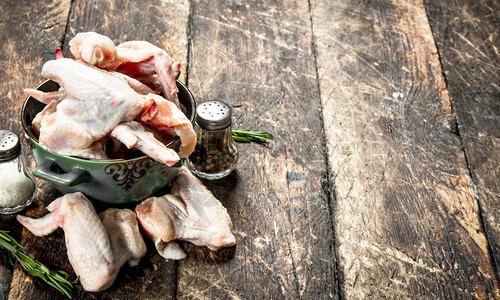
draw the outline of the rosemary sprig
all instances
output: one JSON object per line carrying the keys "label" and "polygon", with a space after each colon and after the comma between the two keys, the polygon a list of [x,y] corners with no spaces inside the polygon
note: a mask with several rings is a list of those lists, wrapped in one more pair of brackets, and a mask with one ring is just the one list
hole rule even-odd
{"label": "rosemary sprig", "polygon": [[248,143],[250,142],[265,143],[272,139],[274,137],[271,133],[263,131],[259,131],[239,130],[232,130],[232,137],[234,141],[239,142]]}
{"label": "rosemary sprig", "polygon": [[9,235],[7,231],[0,230],[0,248],[8,250],[10,255],[9,259],[12,265],[14,265],[14,259],[18,261],[26,272],[32,276],[41,278],[45,282],[59,291],[67,297],[71,299],[72,295],[73,284],[77,284],[78,278],[73,281],[69,281],[69,275],[65,272],[61,270],[51,270],[41,263],[28,256],[25,252],[25,248],[19,244],[16,240]]}

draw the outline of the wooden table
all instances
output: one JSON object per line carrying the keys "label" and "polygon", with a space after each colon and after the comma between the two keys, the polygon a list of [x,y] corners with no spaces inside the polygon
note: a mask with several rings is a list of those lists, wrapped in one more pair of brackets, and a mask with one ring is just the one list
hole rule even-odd
{"label": "wooden table", "polygon": [[[69,56],[68,42],[77,32],[94,31],[110,36],[117,44],[127,40],[147,40],[161,47],[183,63],[181,80],[187,84],[198,102],[217,99],[232,105],[236,128],[271,131],[276,138],[267,145],[239,144],[240,161],[236,171],[226,179],[207,183],[208,188],[221,200],[233,220],[237,246],[215,252],[187,243],[180,244],[189,257],[181,261],[164,261],[148,243],[149,251],[137,267],[123,267],[113,286],[102,293],[86,293],[79,284],[73,289],[75,299],[308,299],[349,298],[488,299],[500,297],[498,277],[500,268],[500,38],[500,2],[493,0],[409,1],[350,1],[338,0],[254,1],[232,0],[210,1],[163,1],[0,0],[1,107],[0,128],[22,133],[19,119],[24,87],[34,87],[43,80],[40,74],[43,63],[53,57],[56,46]],[[9,231],[26,246],[28,253],[54,269],[63,269],[74,275],[68,262],[62,229],[41,239],[22,229],[13,216],[1,216],[1,228]],[[60,294],[40,280],[29,277],[18,265],[11,267],[4,252],[0,252],[0,296],[11,299],[64,299]],[[46,213],[45,206],[61,194],[40,180],[37,198],[23,214],[39,217]]]}

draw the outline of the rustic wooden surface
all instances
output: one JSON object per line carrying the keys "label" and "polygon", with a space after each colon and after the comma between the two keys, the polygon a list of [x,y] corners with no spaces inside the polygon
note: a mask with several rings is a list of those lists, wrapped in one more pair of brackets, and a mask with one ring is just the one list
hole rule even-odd
{"label": "rustic wooden surface", "polygon": [[498,148],[500,144],[500,122],[499,118],[500,106],[500,61],[499,57],[500,45],[499,31],[500,17],[500,1],[453,1],[446,3],[437,1],[427,6],[431,25],[435,34],[436,44],[442,58],[444,72],[457,120],[457,129],[462,140],[462,146],[467,155],[467,161],[473,180],[492,254],[497,268],[500,267],[500,211],[498,207],[500,199],[500,152]]}
{"label": "rustic wooden surface", "polygon": [[[37,85],[40,81],[39,73],[44,62],[53,57],[55,47],[59,46],[61,38],[65,31],[65,26],[70,6],[70,1],[0,1],[0,38],[2,42],[0,53],[0,60],[2,64],[0,71],[0,88],[2,92],[0,103],[3,112],[0,118],[1,128],[12,130],[21,135],[20,111],[24,100],[23,88],[28,86],[32,87]],[[0,296],[3,300],[9,297],[16,300],[19,291],[18,287],[20,282],[25,282],[24,286],[33,286],[31,278],[27,277],[22,272],[20,276],[12,276],[21,270],[18,264],[14,270],[9,264],[6,253],[2,250],[2,256],[0,268],[1,280],[0,286],[1,292]],[[42,182],[38,182],[39,188],[35,202],[30,209],[35,210],[46,199],[54,196],[53,188]],[[0,220],[2,230],[9,230],[19,241],[21,230],[14,216],[2,216]],[[45,261],[55,265],[63,261],[57,259],[57,253],[49,251]],[[39,284],[40,291],[46,290],[45,285]],[[68,268],[67,258],[63,263]],[[1,177],[7,174],[0,174]],[[57,243],[55,249],[58,249]]]}
{"label": "rustic wooden surface", "polygon": [[[221,100],[233,106],[237,128],[265,129],[275,133],[275,140],[266,147],[255,145],[240,145],[241,159],[236,173],[225,181],[208,185],[231,212],[238,244],[229,258],[219,253],[210,255],[203,249],[197,249],[197,255],[180,262],[178,272],[178,295],[182,298],[225,298],[255,295],[261,299],[283,298],[296,299],[300,297],[312,298],[318,295],[334,297],[336,289],[332,226],[329,207],[328,190],[324,189],[327,171],[323,146],[324,138],[321,121],[321,113],[315,66],[310,61],[314,54],[311,42],[312,37],[307,1],[274,3],[224,2],[216,6],[207,1],[193,1],[191,15],[191,39],[189,85],[197,101]],[[227,186],[233,188],[228,194]]]}
{"label": "rustic wooden surface", "polygon": [[[235,127],[271,131],[276,138],[267,145],[239,144],[240,158],[237,170],[227,178],[205,184],[223,202],[233,221],[237,246],[214,252],[186,243],[181,243],[189,258],[178,262],[162,260],[148,240],[148,252],[137,267],[123,267],[112,288],[100,293],[86,293],[79,284],[74,289],[74,299],[309,299],[412,298],[491,299],[500,297],[498,278],[500,263],[500,208],[499,166],[500,120],[499,3],[493,0],[413,1],[345,1],[305,0],[268,2],[235,0],[211,1],[9,1],[0,1],[0,52],[2,88],[0,126],[21,133],[19,115],[24,96],[21,88],[34,86],[41,81],[40,70],[59,45],[69,57],[68,41],[79,31],[96,31],[109,36],[117,43],[134,39],[147,40],[165,49],[183,65],[181,80],[187,84],[198,102],[217,99],[231,104],[235,117]],[[63,230],[39,239],[22,229],[12,216],[1,216],[1,229],[8,230],[26,246],[28,252],[50,267],[73,272],[67,260]],[[61,299],[65,298],[40,280],[29,277],[18,265],[10,267],[5,252],[0,251],[0,298],[5,299]],[[40,180],[37,198],[22,214],[42,216],[46,205],[61,194]]]}
{"label": "rustic wooden surface", "polygon": [[[423,1],[373,1],[367,2],[312,1],[312,20],[317,48],[317,61],[320,86],[325,115],[325,129],[328,143],[330,167],[334,178],[336,209],[334,213],[336,243],[340,268],[343,275],[342,290],[348,298],[396,298],[408,295],[432,299],[450,298],[492,298],[499,295],[497,277],[490,257],[488,242],[484,233],[477,199],[456,119]],[[490,111],[498,121],[498,111]]]}

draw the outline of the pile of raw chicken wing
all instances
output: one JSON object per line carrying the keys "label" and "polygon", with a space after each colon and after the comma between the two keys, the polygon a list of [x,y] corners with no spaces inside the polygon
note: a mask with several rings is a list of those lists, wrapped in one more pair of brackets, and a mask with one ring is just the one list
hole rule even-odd
{"label": "pile of raw chicken wing", "polygon": [[[128,41],[117,46],[108,37],[92,32],[78,33],[69,43],[73,59],[63,57],[60,51],[56,51],[56,59],[45,63],[42,70],[42,76],[58,83],[60,87],[59,91],[47,92],[26,88],[25,92],[47,106],[33,119],[33,129],[38,134],[40,144],[55,153],[93,159],[107,159],[106,144],[109,139],[122,143],[128,148],[136,148],[156,160],[170,166],[192,153],[197,140],[191,123],[183,113],[177,95],[176,78],[180,69],[180,63],[174,62],[165,51],[145,41]],[[182,259],[187,256],[175,241],[183,240],[214,250],[235,245],[235,238],[231,231],[232,223],[226,209],[198,179],[185,167],[181,167],[178,175],[171,183],[170,193],[160,197],[151,197],[136,206],[135,210],[110,208],[98,215],[92,204],[83,194],[78,192],[64,195],[48,205],[49,214],[37,219],[18,215],[17,220],[36,236],[45,236],[60,228],[64,229],[68,258],[84,289],[88,291],[101,291],[112,285],[121,267],[127,262],[132,266],[137,265],[146,252],[146,247],[141,231],[153,241],[159,254],[166,259]],[[178,135],[181,142],[179,153],[165,146],[164,138]]]}

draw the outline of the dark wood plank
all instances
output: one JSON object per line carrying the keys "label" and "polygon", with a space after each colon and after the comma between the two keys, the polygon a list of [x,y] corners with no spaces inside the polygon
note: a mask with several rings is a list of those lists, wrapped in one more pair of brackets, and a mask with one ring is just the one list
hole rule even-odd
{"label": "dark wood plank", "polygon": [[[93,31],[109,36],[116,44],[130,40],[144,40],[152,43],[166,50],[174,59],[181,62],[185,68],[187,60],[187,41],[188,15],[189,11],[187,1],[172,3],[153,1],[100,1],[98,4],[86,1],[74,1],[62,53],[71,58],[68,43],[78,32]],[[120,272],[112,287],[100,293],[87,293],[79,285],[75,290],[75,298],[102,299],[174,299],[176,289],[176,261],[166,261],[157,254],[153,245],[148,241],[148,251],[137,267],[131,268],[125,265]],[[61,244],[59,249],[65,252],[65,245]]]}
{"label": "dark wood plank", "polygon": [[457,0],[444,3],[437,1],[426,2],[431,25],[440,55],[454,110],[457,116],[458,128],[466,154],[467,160],[477,192],[486,231],[496,265],[497,274],[499,274],[500,258],[500,191],[500,64],[499,56],[500,42],[499,34],[500,18],[500,1],[473,1]]}
{"label": "dark wood plank", "polygon": [[60,46],[60,42],[66,21],[69,8],[69,1],[58,2],[52,1],[2,1],[0,8],[2,19],[0,23],[0,37],[2,41],[2,46],[0,50],[0,58],[4,65],[0,69],[2,96],[0,102],[4,111],[2,115],[2,129],[10,129],[21,135],[20,111],[25,97],[23,88],[36,86],[41,80],[40,71],[44,61],[53,58],[55,47]]}
{"label": "dark wood plank", "polygon": [[[168,5],[152,1],[102,1],[97,4],[84,1],[73,1],[67,31],[65,32],[70,5],[69,0],[66,4],[66,15],[58,21],[59,35],[55,37],[48,36],[44,37],[46,52],[50,54],[38,59],[37,64],[31,67],[32,76],[38,79],[42,64],[53,57],[55,46],[62,46],[66,56],[71,57],[67,44],[76,33],[82,31],[96,31],[109,36],[118,43],[128,40],[147,40],[167,50],[174,58],[186,64],[187,58],[187,40],[188,8],[186,1]],[[112,287],[101,293],[86,293],[79,284],[74,288],[74,299],[171,299],[175,296],[176,282],[176,263],[172,261],[167,262],[156,253],[152,244],[148,242],[148,253],[135,268],[124,266]],[[74,278],[75,276],[67,257],[63,231],[59,230],[55,233],[45,238],[37,238],[25,231],[23,240],[30,255],[55,268],[65,270]],[[14,275],[10,297],[16,299],[60,299],[64,297],[41,281],[33,281],[21,271],[18,276]],[[40,216],[46,214],[45,206],[60,195],[53,189],[49,187],[38,192],[41,201],[31,207],[26,214],[32,216]],[[22,32],[31,32],[35,35],[42,35],[43,29],[34,27],[30,29],[24,28]],[[38,12],[45,16],[52,16],[52,12],[48,10]],[[19,82],[21,94],[22,87],[33,86],[24,82]],[[26,50],[29,54],[35,57],[36,51]],[[54,7],[54,3],[47,3],[46,7]],[[34,8],[26,5],[26,12]],[[39,22],[48,26],[49,21]]]}
{"label": "dark wood plank", "polygon": [[346,298],[405,298],[444,299],[494,298],[499,296],[499,289],[488,251],[488,244],[482,229],[473,184],[455,124],[455,119],[423,1],[334,1],[312,0],[311,6],[319,75],[331,169],[334,175],[336,205],[335,218],[336,247],[343,281],[342,288]]}
{"label": "dark wood plank", "polygon": [[94,3],[86,1],[75,0],[63,50],[66,56],[71,57],[67,43],[79,32],[94,31],[109,37],[117,44],[130,40],[145,40],[167,51],[174,60],[182,62],[181,75],[181,81],[185,80],[185,73],[187,63],[189,0],[175,1],[133,1],[129,0],[117,1],[107,0]]}
{"label": "dark wood plank", "polygon": [[204,1],[193,1],[192,5],[189,86],[198,102],[217,99],[229,103],[233,108],[236,127],[242,129],[267,130],[275,134],[275,139],[267,147],[251,144],[239,144],[240,158],[236,172],[224,180],[206,183],[224,204],[233,220],[237,243],[235,247],[215,252],[183,243],[189,257],[179,263],[177,297],[192,299],[238,298],[247,299],[258,298],[262,299],[337,298],[337,287],[330,208],[320,102],[315,69],[308,1],[220,1],[217,5]]}
{"label": "dark wood plank", "polygon": [[[8,295],[10,291],[10,283],[12,279],[13,273],[13,268],[9,262],[7,251],[1,249],[0,254],[0,299],[7,299]],[[0,228],[3,230],[8,230],[11,236],[12,236],[19,241],[20,231],[19,225],[18,227],[14,216],[2,216],[0,219]]]}
{"label": "dark wood plank", "polygon": [[[69,1],[9,1],[0,1],[0,10],[2,18],[0,22],[0,39],[2,43],[0,50],[0,61],[2,61],[2,68],[0,68],[0,89],[2,93],[0,100],[0,107],[2,107],[2,115],[0,119],[0,128],[12,130],[22,137],[22,129],[20,119],[20,112],[25,96],[22,88],[35,86],[42,81],[40,72],[43,62],[53,57],[54,49],[59,46],[64,34],[65,25],[69,11]],[[32,289],[31,279],[26,280],[27,276],[18,264],[14,270],[7,261],[7,252],[2,250],[0,264],[0,299],[22,297],[26,291]],[[11,235],[19,241],[21,241],[21,227],[17,222],[14,215],[9,216],[0,216],[0,229],[11,231]],[[50,187],[38,181],[39,191],[32,207],[36,207],[42,204],[41,195],[51,191]],[[48,288],[41,281],[35,280],[44,290]],[[51,261],[45,261],[49,267],[53,266]],[[25,244],[26,240],[21,243]]]}

